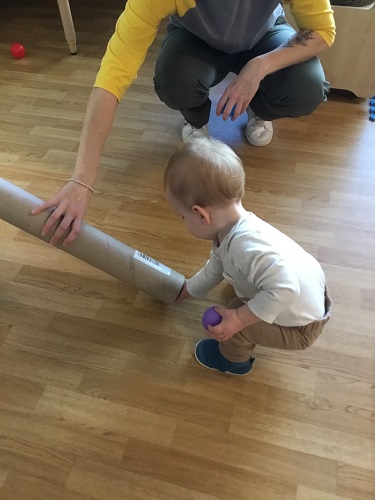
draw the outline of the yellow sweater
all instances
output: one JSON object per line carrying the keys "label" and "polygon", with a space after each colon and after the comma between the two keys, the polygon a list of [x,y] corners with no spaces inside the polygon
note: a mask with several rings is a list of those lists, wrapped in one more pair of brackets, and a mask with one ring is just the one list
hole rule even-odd
{"label": "yellow sweater", "polygon": [[[148,49],[154,40],[161,21],[171,15],[175,15],[183,21],[185,15],[191,9],[200,9],[195,0],[128,0],[124,11],[120,16],[116,24],[115,32],[109,42],[98,73],[94,86],[105,89],[116,96],[119,102],[134,79],[147,54]],[[284,3],[288,3],[297,25],[300,28],[311,29],[319,33],[329,46],[333,43],[335,35],[335,25],[329,0],[284,0]],[[243,18],[243,11],[237,8],[238,18]],[[274,8],[275,2],[270,1],[268,7]],[[261,29],[265,22],[262,22],[257,31]],[[259,11],[259,4],[257,4],[255,12]],[[251,0],[246,6],[251,8]],[[262,0],[266,5],[266,0]]]}

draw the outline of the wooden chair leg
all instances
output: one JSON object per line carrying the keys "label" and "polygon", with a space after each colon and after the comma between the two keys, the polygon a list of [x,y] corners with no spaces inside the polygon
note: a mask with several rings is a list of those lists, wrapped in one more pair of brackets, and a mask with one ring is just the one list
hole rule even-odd
{"label": "wooden chair leg", "polygon": [[68,44],[71,54],[77,54],[76,35],[72,17],[69,2],[69,0],[57,0],[62,22],[66,40]]}

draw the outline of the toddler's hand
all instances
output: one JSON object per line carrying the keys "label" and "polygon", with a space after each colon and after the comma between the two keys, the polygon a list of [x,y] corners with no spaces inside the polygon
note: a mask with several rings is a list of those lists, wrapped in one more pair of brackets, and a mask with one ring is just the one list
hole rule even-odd
{"label": "toddler's hand", "polygon": [[222,317],[222,321],[218,325],[214,326],[208,325],[208,335],[214,339],[218,341],[226,341],[241,330],[245,326],[239,319],[237,313],[237,309],[228,309],[220,307],[215,307],[215,309]]}
{"label": "toddler's hand", "polygon": [[189,298],[190,298],[190,294],[188,292],[186,288],[186,280],[181,291],[176,300],[176,302],[182,302],[184,299]]}

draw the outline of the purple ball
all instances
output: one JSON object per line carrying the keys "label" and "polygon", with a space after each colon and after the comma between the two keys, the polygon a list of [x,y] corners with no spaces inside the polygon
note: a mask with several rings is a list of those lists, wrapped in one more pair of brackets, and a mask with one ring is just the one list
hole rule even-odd
{"label": "purple ball", "polygon": [[202,323],[205,329],[208,330],[208,325],[215,326],[221,322],[222,320],[222,316],[215,310],[214,306],[207,308],[202,317]]}

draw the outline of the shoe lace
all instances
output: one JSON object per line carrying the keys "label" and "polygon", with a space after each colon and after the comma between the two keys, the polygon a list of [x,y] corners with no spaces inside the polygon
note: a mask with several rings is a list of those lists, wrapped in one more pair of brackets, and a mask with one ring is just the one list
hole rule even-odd
{"label": "shoe lace", "polygon": [[186,135],[186,137],[197,135],[200,137],[203,132],[203,134],[206,138],[207,136],[207,134],[204,128],[196,128],[192,126],[192,125],[185,121],[184,123],[184,127],[188,127],[188,131]]}
{"label": "shoe lace", "polygon": [[269,125],[271,123],[270,121],[266,121],[262,119],[256,115],[254,115],[254,127],[257,128],[262,127],[266,130],[270,132],[272,131]]}

